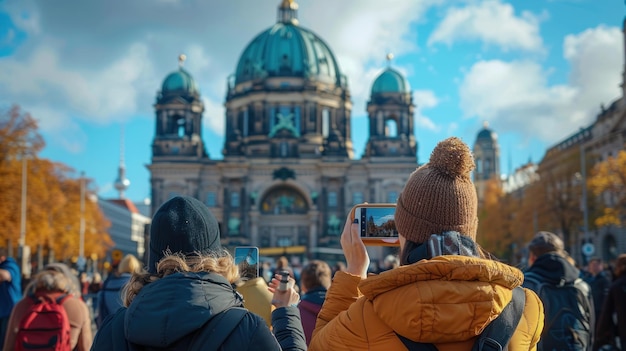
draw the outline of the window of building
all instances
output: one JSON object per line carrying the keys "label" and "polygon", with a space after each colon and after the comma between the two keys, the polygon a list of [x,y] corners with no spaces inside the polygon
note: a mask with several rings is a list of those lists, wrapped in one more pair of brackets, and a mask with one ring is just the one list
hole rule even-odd
{"label": "window of building", "polygon": [[390,203],[396,203],[396,202],[398,198],[398,192],[394,191],[389,191],[387,194],[387,202]]}
{"label": "window of building", "polygon": [[322,134],[325,138],[329,136],[330,126],[330,112],[328,108],[324,108],[322,111]]}
{"label": "window of building", "polygon": [[331,192],[328,192],[328,199],[327,203],[329,207],[337,207],[337,193],[333,191],[329,191]]}
{"label": "window of building", "polygon": [[209,207],[216,207],[217,204],[216,193],[211,191],[207,193],[206,201],[206,205]]}
{"label": "window of building", "polygon": [[280,156],[283,157],[288,157],[289,146],[288,143],[283,141],[283,142],[280,143]]}
{"label": "window of building", "polygon": [[388,119],[385,123],[385,136],[389,137],[394,138],[398,136],[397,129],[397,125],[396,121],[392,119]]}
{"label": "window of building", "polygon": [[480,174],[481,172],[482,174],[482,161],[480,157],[477,157],[475,160],[476,169],[476,173]]}
{"label": "window of building", "polygon": [[354,192],[352,195],[352,199],[353,205],[360,204],[364,202],[363,192]]}
{"label": "window of building", "polygon": [[186,133],[185,132],[185,119],[183,118],[179,118],[177,121],[177,133],[180,138],[184,137]]}
{"label": "window of building", "polygon": [[308,212],[308,206],[306,201],[303,196],[292,188],[285,187],[283,188],[278,188],[272,191],[266,196],[265,196],[261,202],[260,209],[262,214],[272,214],[276,215],[289,214],[302,214]]}
{"label": "window of building", "polygon": [[249,118],[248,109],[247,107],[243,110],[242,123],[242,132],[244,137],[247,137],[249,133]]}
{"label": "window of building", "polygon": [[240,205],[240,197],[238,192],[232,192],[230,198],[230,206],[233,208],[238,208]]}

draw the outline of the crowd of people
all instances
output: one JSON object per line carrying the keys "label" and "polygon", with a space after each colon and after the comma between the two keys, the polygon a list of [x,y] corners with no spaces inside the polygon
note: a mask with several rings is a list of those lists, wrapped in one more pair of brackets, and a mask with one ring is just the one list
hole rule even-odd
{"label": "crowd of people", "polygon": [[123,258],[106,277],[77,275],[62,263],[51,263],[33,277],[22,291],[18,264],[0,248],[0,343],[5,351],[62,346],[63,350],[399,350],[468,350],[488,342],[510,350],[620,350],[626,339],[626,254],[620,255],[609,270],[599,258],[588,259],[585,269],[580,269],[566,251],[561,237],[551,232],[539,231],[528,245],[528,265],[524,271],[499,261],[477,243],[477,195],[470,176],[474,163],[469,147],[458,138],[448,138],[437,145],[428,162],[412,172],[397,200],[395,218],[400,243],[399,254],[386,257],[379,272],[372,274],[369,254],[360,237],[358,221],[348,214],[340,239],[346,263],[331,266],[322,260],[311,260],[294,270],[285,256],[255,278],[242,277],[231,253],[221,246],[218,221],[203,203],[189,196],[177,196],[164,203],[153,215],[147,266],[130,254]]}

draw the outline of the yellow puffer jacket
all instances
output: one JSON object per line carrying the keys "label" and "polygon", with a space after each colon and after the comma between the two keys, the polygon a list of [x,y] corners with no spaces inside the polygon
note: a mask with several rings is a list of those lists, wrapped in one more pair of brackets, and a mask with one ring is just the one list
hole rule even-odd
{"label": "yellow puffer jacket", "polygon": [[[395,332],[414,341],[435,344],[439,351],[471,350],[474,340],[490,322],[496,318],[512,298],[512,289],[521,285],[524,274],[518,269],[495,261],[465,256],[440,256],[401,267],[365,279],[342,272],[336,273],[319,316],[309,349],[313,351],[366,350],[377,351],[407,350]],[[526,305],[519,324],[509,343],[509,351],[535,350],[543,328],[544,315],[542,303],[534,292],[525,288]]]}

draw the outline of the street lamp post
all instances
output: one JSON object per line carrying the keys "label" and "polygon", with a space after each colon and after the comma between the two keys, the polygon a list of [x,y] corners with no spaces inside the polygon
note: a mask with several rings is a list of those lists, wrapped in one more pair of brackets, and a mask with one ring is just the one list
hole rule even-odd
{"label": "street lamp post", "polygon": [[22,252],[25,245],[26,235],[26,215],[27,179],[27,160],[24,154],[22,157],[22,172],[21,179],[22,177],[21,194],[21,206],[20,229],[20,234],[18,246],[20,251],[20,255],[22,255]]}
{"label": "street lamp post", "polygon": [[80,181],[80,216],[79,239],[79,252],[78,265],[80,271],[84,271],[86,262],[84,255],[84,246],[85,224],[85,220],[84,216],[85,208],[85,184],[84,172],[81,172]]}
{"label": "street lamp post", "polygon": [[30,258],[30,252],[29,247],[26,246],[26,230],[27,200],[27,161],[26,152],[22,156],[22,176],[21,199],[20,222],[20,235],[18,245],[18,258],[21,270],[23,276],[30,277],[31,269],[29,262]]}

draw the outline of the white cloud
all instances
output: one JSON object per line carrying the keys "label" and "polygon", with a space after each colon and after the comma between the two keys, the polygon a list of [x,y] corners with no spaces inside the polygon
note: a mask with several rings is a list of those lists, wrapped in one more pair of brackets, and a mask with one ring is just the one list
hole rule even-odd
{"label": "white cloud", "polygon": [[203,115],[203,124],[208,128],[215,132],[217,135],[224,136],[225,130],[225,122],[226,118],[225,113],[225,109],[222,103],[205,97],[203,100],[205,111]]}
{"label": "white cloud", "polygon": [[450,45],[458,41],[467,40],[478,40],[490,45],[496,45],[505,51],[513,49],[537,52],[542,50],[543,44],[539,31],[539,18],[529,12],[524,12],[519,16],[515,16],[513,5],[504,3],[499,0],[490,0],[471,3],[464,7],[452,7],[447,10],[445,17],[428,39],[428,45],[439,43]]}
{"label": "white cloud", "polygon": [[564,45],[565,56],[573,68],[568,83],[550,85],[548,81],[549,71],[532,61],[520,61],[504,62],[499,60],[481,61],[472,66],[465,76],[460,86],[461,107],[466,117],[477,117],[491,122],[495,129],[503,132],[518,132],[527,138],[534,137],[545,142],[554,143],[581,127],[588,125],[595,117],[602,102],[608,103],[619,97],[620,93],[619,87],[621,67],[621,32],[616,28],[597,27],[577,35],[571,35],[566,38]]}
{"label": "white cloud", "polygon": [[[152,105],[163,78],[176,68],[176,58],[181,52],[187,55],[186,68],[196,79],[206,104],[205,125],[221,136],[224,132],[224,116],[222,104],[225,94],[226,80],[235,70],[238,57],[252,38],[275,23],[277,1],[211,2],[194,2],[192,6],[185,2],[165,0],[157,2],[145,0],[129,3],[76,2],[71,0],[47,1],[24,0],[4,2],[0,8],[9,14],[17,30],[27,33],[27,39],[10,57],[0,58],[0,100],[20,104],[27,110],[41,107],[41,101],[45,101],[47,115],[58,120],[42,124],[43,132],[55,132],[52,126],[79,120],[105,124],[153,114]],[[301,26],[311,29],[328,43],[338,59],[342,72],[348,76],[355,116],[363,116],[373,80],[384,66],[385,53],[392,50],[397,56],[417,50],[415,34],[411,30],[411,24],[419,19],[429,7],[438,4],[443,0],[410,1],[394,0],[383,3],[377,0],[348,0],[337,3],[327,0],[301,3],[299,13]],[[327,14],[330,5],[334,12],[342,14],[341,20]],[[106,13],[115,13],[115,24],[111,19]],[[220,34],[226,28],[230,28],[227,35]]]}
{"label": "white cloud", "polygon": [[413,92],[413,101],[416,106],[415,117],[415,123],[418,130],[428,130],[438,132],[441,128],[434,123],[432,119],[423,114],[423,110],[433,108],[439,104],[439,100],[436,96],[434,92],[429,90],[417,90]]}

